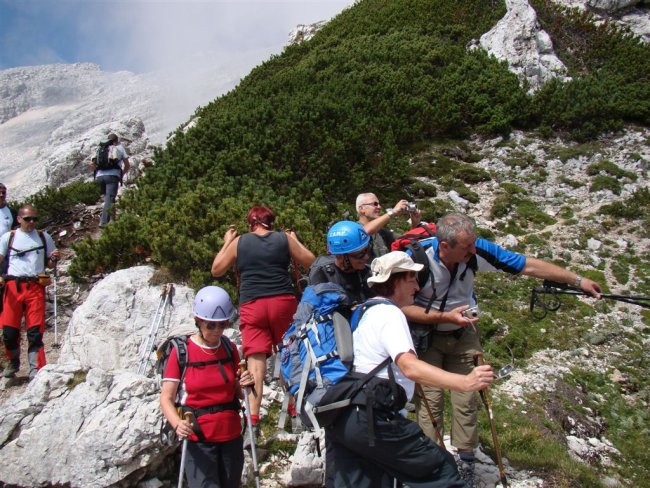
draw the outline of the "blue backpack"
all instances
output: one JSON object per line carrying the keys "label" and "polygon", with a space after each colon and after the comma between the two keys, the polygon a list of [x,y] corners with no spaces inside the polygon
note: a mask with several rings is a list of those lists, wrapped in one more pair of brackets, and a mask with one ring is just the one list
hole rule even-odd
{"label": "blue backpack", "polygon": [[342,287],[334,283],[324,283],[306,287],[304,291],[293,321],[284,335],[280,352],[282,377],[285,382],[288,393],[295,397],[296,410],[304,424],[316,428],[320,427],[312,412],[312,407],[317,407],[329,386],[337,384],[350,370],[353,362],[352,333],[356,328],[364,312],[372,305],[378,303],[387,303],[385,299],[371,300],[356,308],[350,321],[340,312],[348,310],[348,298]]}

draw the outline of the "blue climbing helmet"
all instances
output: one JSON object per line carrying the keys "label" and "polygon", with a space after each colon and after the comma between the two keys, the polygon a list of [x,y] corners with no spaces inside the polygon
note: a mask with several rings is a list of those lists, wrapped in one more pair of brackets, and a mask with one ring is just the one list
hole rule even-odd
{"label": "blue climbing helmet", "polygon": [[362,225],[356,222],[350,221],[340,221],[331,226],[327,234],[327,244],[328,252],[333,255],[341,255],[355,252],[363,249],[369,245],[370,241],[370,237],[364,229]]}

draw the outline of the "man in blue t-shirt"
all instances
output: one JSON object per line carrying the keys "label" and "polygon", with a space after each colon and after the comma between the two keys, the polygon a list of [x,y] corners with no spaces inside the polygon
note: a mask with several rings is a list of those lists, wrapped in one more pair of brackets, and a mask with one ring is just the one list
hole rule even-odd
{"label": "man in blue t-shirt", "polygon": [[[450,213],[437,222],[437,236],[431,239],[431,246],[426,248],[430,271],[429,279],[415,297],[415,304],[402,308],[411,326],[415,325],[420,330],[430,327],[430,332],[418,356],[425,361],[453,373],[468,374],[474,366],[474,355],[482,350],[476,325],[479,320],[474,289],[474,276],[476,272],[493,271],[503,271],[514,275],[519,274],[570,284],[597,298],[602,290],[597,283],[551,263],[510,251],[482,238],[477,238],[475,222],[467,216],[459,213]],[[451,430],[451,444],[458,449],[462,461],[473,462],[474,450],[478,445],[477,413],[478,404],[473,393],[450,392],[453,415]],[[437,425],[443,427],[444,390],[424,387],[424,394],[430,406]],[[436,441],[435,433],[422,399],[416,396],[416,409],[418,422],[429,437]]]}

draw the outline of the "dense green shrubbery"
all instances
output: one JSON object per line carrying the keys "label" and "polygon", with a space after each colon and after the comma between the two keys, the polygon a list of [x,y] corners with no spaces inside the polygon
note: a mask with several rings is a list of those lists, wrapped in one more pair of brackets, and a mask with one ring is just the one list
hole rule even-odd
{"label": "dense green shrubbery", "polygon": [[[169,269],[179,280],[189,280],[195,287],[210,281],[209,266],[228,225],[235,224],[243,232],[245,211],[255,203],[266,203],[278,213],[278,225],[294,228],[314,253],[324,252],[324,234],[329,224],[353,208],[354,197],[361,191],[375,191],[384,202],[417,197],[422,188],[411,184],[410,156],[435,141],[458,140],[472,133],[507,134],[514,126],[569,130],[577,137],[585,137],[628,120],[649,121],[643,94],[650,84],[640,75],[648,64],[648,49],[607,29],[590,29],[574,14],[566,22],[599,48],[600,70],[594,57],[585,52],[585,77],[566,84],[552,83],[530,98],[504,64],[478,50],[468,51],[465,46],[493,26],[506,10],[501,2],[428,0],[420,2],[365,0],[354,5],[327,24],[312,40],[291,46],[253,70],[236,89],[197,111],[198,123],[186,132],[178,130],[165,150],[158,150],[155,165],[138,184],[138,192],[121,199],[121,219],[97,241],[80,244],[73,269],[77,279],[98,269],[108,271],[141,261],[145,257]],[[447,162],[440,156],[433,166],[422,164],[426,176],[440,182],[444,189],[460,188],[465,196],[476,201],[479,197],[464,185],[489,180],[489,173],[447,157],[453,170],[442,177],[438,169]],[[573,49],[570,37],[559,42],[563,53]],[[518,213],[540,216],[521,201]],[[544,19],[558,13],[544,3]],[[630,63],[617,75],[620,55]],[[442,208],[436,202],[426,210],[435,216]],[[614,49],[611,55],[603,48],[610,43]],[[542,167],[537,173],[541,181],[546,176]],[[560,31],[562,21],[552,25]]]}
{"label": "dense green shrubbery", "polygon": [[549,0],[532,0],[531,3],[537,12],[540,23],[553,39],[554,49],[567,66],[574,81],[566,83],[555,81],[548,83],[534,97],[531,122],[553,131],[568,131],[575,139],[586,140],[603,131],[620,129],[625,122],[650,124],[650,81],[647,75],[650,71],[650,49],[637,38],[622,32],[612,24],[592,22],[591,14],[563,8]]}
{"label": "dense green shrubbery", "polygon": [[97,184],[93,182],[75,182],[57,189],[48,187],[40,191],[21,202],[16,204],[15,207],[17,209],[26,204],[31,204],[38,210],[40,219],[39,226],[45,226],[58,219],[65,219],[77,204],[89,205],[94,204],[99,200],[100,196],[99,188]]}

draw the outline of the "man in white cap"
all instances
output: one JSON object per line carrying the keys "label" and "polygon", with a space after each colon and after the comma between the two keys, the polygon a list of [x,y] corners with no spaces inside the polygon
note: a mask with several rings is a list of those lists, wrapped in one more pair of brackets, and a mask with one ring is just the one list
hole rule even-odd
{"label": "man in white cap", "polygon": [[376,369],[374,376],[327,430],[327,434],[332,441],[336,468],[335,487],[381,486],[382,480],[388,475],[409,486],[421,486],[446,488],[467,486],[460,478],[453,457],[425,436],[418,425],[402,416],[400,412],[408,399],[412,397],[416,383],[462,391],[477,391],[485,388],[495,379],[491,366],[478,366],[466,375],[450,373],[417,359],[406,319],[400,308],[413,303],[414,296],[418,291],[417,273],[424,267],[416,263],[404,252],[394,251],[375,259],[371,266],[372,275],[367,282],[379,296],[389,301],[368,307],[353,334],[354,353],[353,374],[360,378]]}

